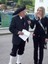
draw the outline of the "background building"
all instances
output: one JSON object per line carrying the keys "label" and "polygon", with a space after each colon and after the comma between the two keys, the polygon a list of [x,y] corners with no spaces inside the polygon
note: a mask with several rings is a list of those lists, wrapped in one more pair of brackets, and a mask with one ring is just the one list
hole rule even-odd
{"label": "background building", "polygon": [[35,0],[35,12],[36,12],[38,7],[43,6],[45,9],[46,13],[48,13],[48,0]]}

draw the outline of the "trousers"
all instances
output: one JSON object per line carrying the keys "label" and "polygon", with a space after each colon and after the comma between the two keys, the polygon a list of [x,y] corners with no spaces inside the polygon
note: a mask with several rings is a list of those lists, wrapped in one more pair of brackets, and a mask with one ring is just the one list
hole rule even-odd
{"label": "trousers", "polygon": [[[44,42],[45,44],[44,38],[41,37],[33,36],[34,48],[34,64],[42,64],[44,53]],[[38,51],[39,49],[39,53],[38,55]],[[39,57],[39,58],[38,59],[38,57]]]}
{"label": "trousers", "polygon": [[25,41],[22,40],[19,45],[15,45],[14,43],[10,54],[12,56],[16,56],[17,52],[20,56],[21,55],[24,53],[25,47]]}

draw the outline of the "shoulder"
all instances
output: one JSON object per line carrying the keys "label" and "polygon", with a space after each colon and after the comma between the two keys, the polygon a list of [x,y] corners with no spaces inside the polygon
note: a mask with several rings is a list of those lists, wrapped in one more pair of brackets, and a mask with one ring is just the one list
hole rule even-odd
{"label": "shoulder", "polygon": [[18,16],[13,16],[11,22],[12,23],[16,23],[18,18]]}
{"label": "shoulder", "polygon": [[48,19],[45,15],[44,19],[47,20],[48,20]]}
{"label": "shoulder", "polygon": [[16,15],[15,15],[11,18],[14,19],[16,19],[20,16]]}
{"label": "shoulder", "polygon": [[30,19],[26,14],[25,19],[29,20]]}
{"label": "shoulder", "polygon": [[33,20],[35,24],[38,22],[38,19],[34,18]]}
{"label": "shoulder", "polygon": [[48,18],[46,17],[44,17],[45,24],[48,24]]}

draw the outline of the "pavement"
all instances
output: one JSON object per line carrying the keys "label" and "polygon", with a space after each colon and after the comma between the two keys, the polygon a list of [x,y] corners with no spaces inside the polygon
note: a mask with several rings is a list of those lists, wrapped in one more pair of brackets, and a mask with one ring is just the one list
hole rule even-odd
{"label": "pavement", "polygon": [[[0,36],[0,64],[8,64],[9,62],[10,54],[12,47],[12,34],[8,34],[10,35],[4,35]],[[24,64],[34,64],[33,55],[35,54],[33,53],[34,49],[33,43],[32,32],[29,38],[29,42],[28,43],[26,42],[25,50],[23,55],[22,56],[21,63]],[[48,64],[48,49],[46,50],[44,50],[44,53],[43,64]],[[13,61],[13,64],[16,64],[16,58],[18,57],[15,57]],[[47,47],[48,48],[48,44]]]}
{"label": "pavement", "polygon": [[[9,60],[9,55],[11,51],[12,46],[11,41],[12,43],[12,35],[10,31],[9,32],[9,27],[4,27],[0,28],[0,64],[8,64]],[[34,64],[33,57],[33,43],[32,32],[29,38],[29,43],[26,44],[24,55],[22,57],[22,64]],[[48,49],[47,50],[44,50],[44,57],[43,64],[48,64]],[[16,60],[16,57],[15,59],[13,64],[15,64]],[[29,29],[31,31],[35,30],[33,28],[33,30]],[[47,43],[47,48],[48,48],[48,44]],[[1,36],[2,35],[4,36]]]}
{"label": "pavement", "polygon": [[9,27],[1,27],[0,30],[0,35],[12,34],[11,33],[9,30]]}

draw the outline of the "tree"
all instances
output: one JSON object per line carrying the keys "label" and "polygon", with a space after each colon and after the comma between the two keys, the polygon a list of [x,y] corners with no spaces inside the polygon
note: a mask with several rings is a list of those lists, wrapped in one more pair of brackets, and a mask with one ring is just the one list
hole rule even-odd
{"label": "tree", "polygon": [[12,0],[17,3],[19,1],[17,0]]}
{"label": "tree", "polygon": [[35,2],[35,0],[18,0],[18,4],[19,6],[22,5],[26,5],[27,7],[27,9],[30,9],[34,10]]}

